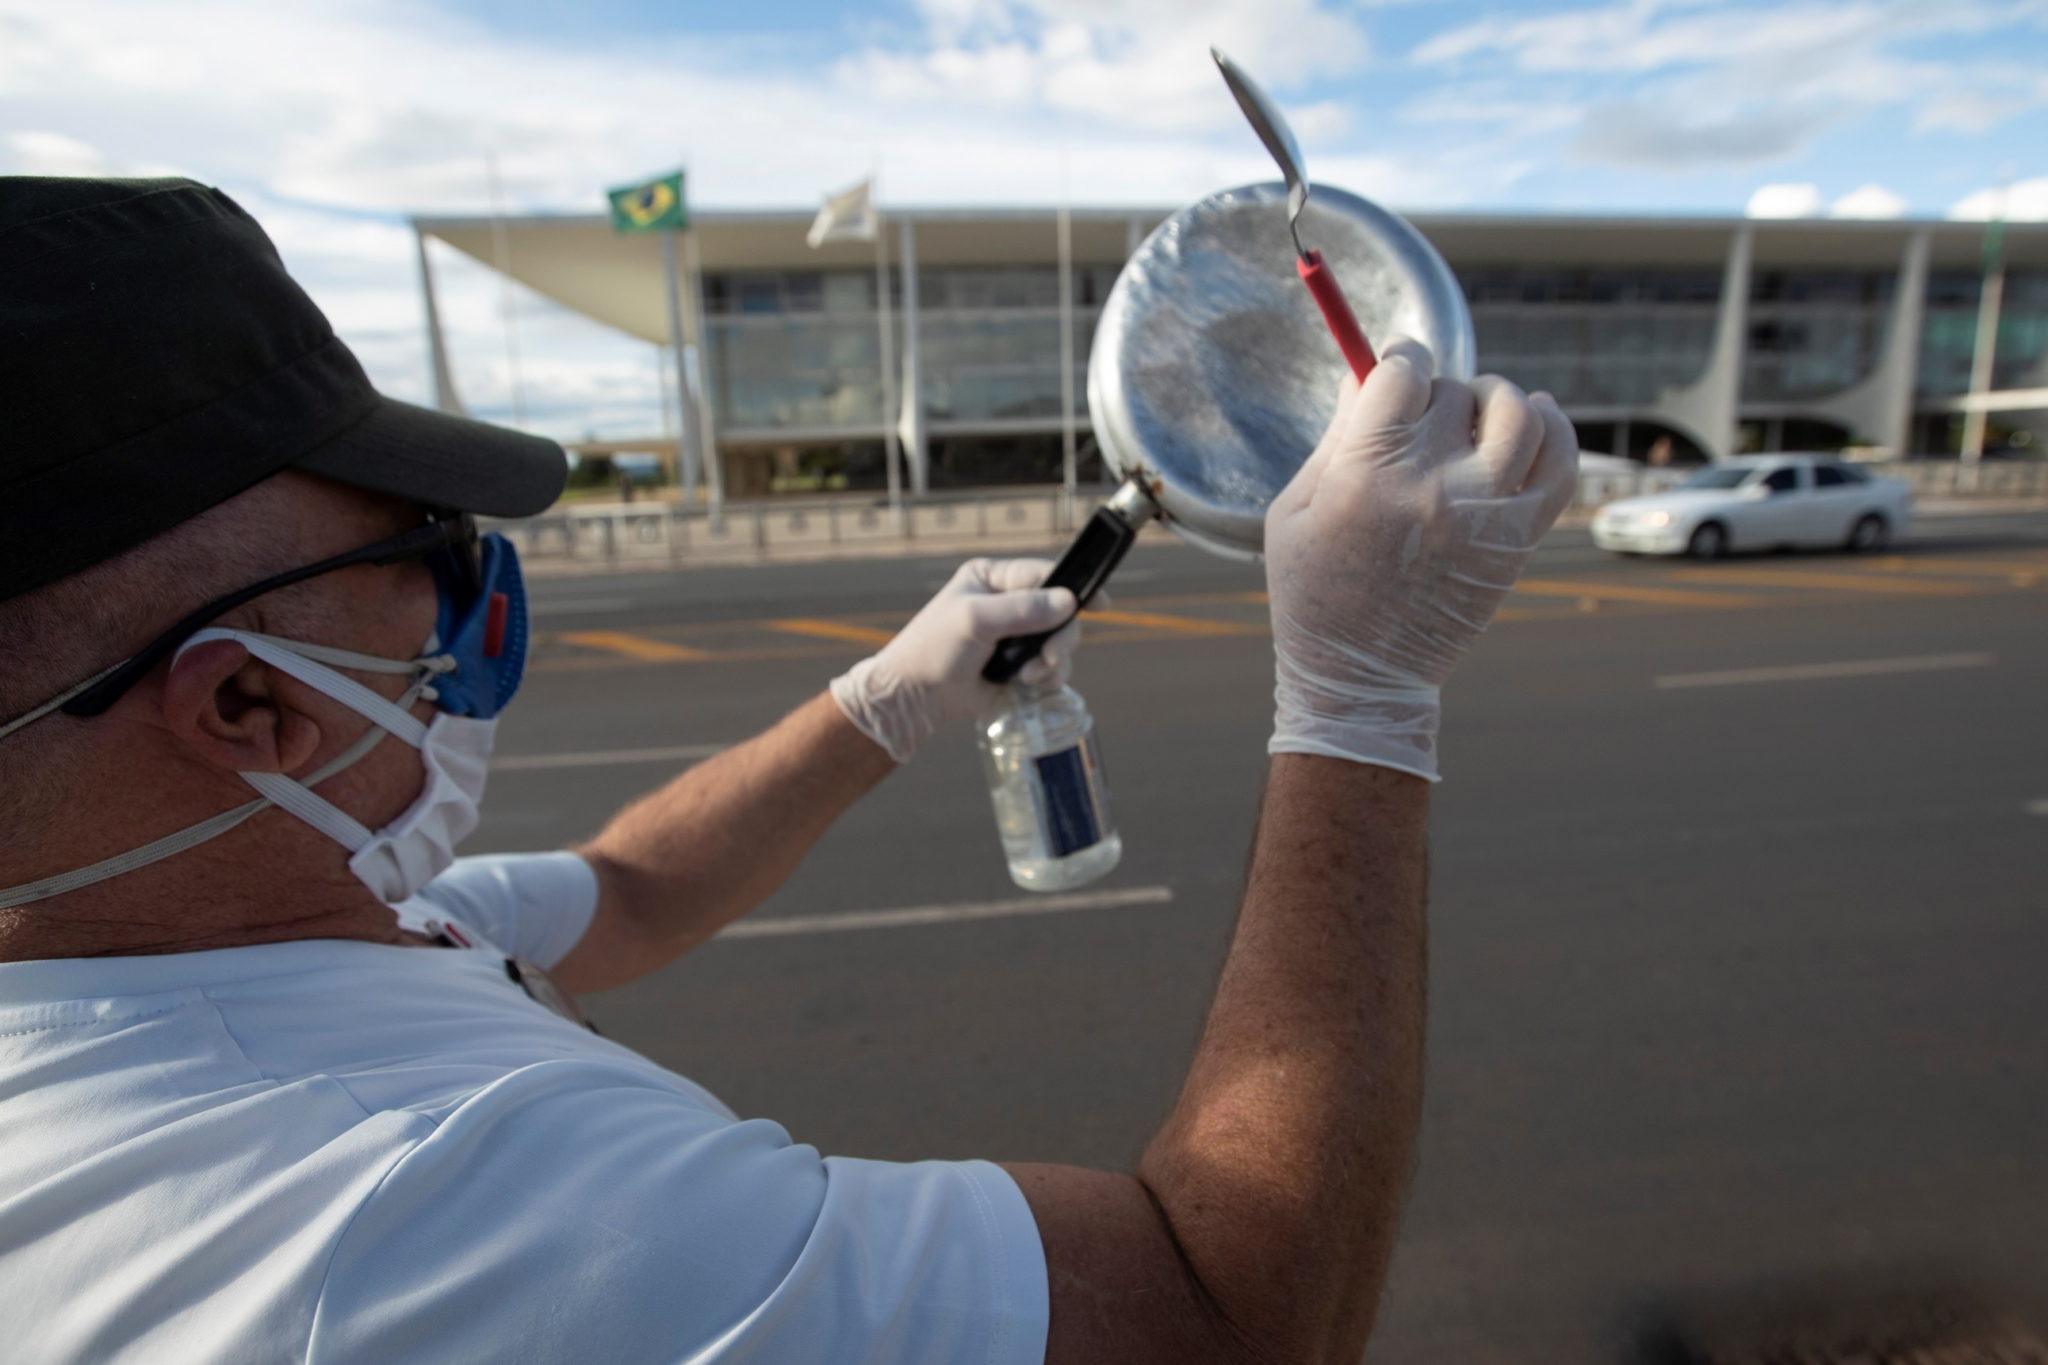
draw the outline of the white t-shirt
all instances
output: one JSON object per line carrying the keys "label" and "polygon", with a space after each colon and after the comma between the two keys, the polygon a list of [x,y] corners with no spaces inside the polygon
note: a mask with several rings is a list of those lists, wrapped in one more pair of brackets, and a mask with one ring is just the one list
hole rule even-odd
{"label": "white t-shirt", "polygon": [[766,1120],[742,1121],[701,1088],[537,1005],[505,971],[506,954],[552,966],[584,931],[597,895],[590,868],[571,854],[464,859],[403,909],[409,919],[454,919],[481,942],[467,951],[319,940],[172,955],[0,963],[0,1359],[12,1362],[698,1362],[704,1365],[896,1362],[966,1365],[1041,1365],[1047,1321],[1046,1275],[1035,1223],[1013,1180],[986,1162],[897,1164],[821,1156]]}

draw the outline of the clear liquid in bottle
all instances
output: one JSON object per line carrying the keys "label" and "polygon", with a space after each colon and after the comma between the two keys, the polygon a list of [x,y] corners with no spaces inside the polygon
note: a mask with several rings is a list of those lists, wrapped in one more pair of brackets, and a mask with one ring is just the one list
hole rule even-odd
{"label": "clear liquid in bottle", "polygon": [[1079,694],[1064,686],[1034,686],[1012,683],[980,721],[976,730],[1000,836],[1013,881],[1028,890],[1049,892],[1073,889],[1105,875],[1119,863],[1122,845],[1112,818],[1092,720]]}

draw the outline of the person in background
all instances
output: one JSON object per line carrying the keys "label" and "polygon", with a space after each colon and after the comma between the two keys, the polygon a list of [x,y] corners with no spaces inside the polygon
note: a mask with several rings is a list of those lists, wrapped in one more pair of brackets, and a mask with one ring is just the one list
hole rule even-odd
{"label": "person in background", "polygon": [[1076,647],[1071,594],[1041,588],[1043,561],[970,562],[884,647],[774,726],[638,800],[578,850],[457,859],[478,814],[495,724],[519,686],[528,629],[516,555],[473,518],[536,513],[560,492],[564,458],[553,444],[381,398],[248,216],[219,192],[185,181],[0,179],[0,378],[10,428],[0,452],[0,1284],[10,1361],[1056,1362],[1355,1362],[1368,1338],[1413,1161],[1422,1074],[1427,822],[1443,684],[1575,487],[1576,436],[1554,403],[1497,379],[1434,381],[1427,351],[1396,341],[1269,513],[1266,543],[1277,674],[1273,755],[1240,919],[1180,1101],[1134,1170],[827,1157],[582,1025],[572,998],[654,973],[768,897],[839,814],[990,695],[977,671],[999,637],[1063,627],[1031,675],[1061,677]]}

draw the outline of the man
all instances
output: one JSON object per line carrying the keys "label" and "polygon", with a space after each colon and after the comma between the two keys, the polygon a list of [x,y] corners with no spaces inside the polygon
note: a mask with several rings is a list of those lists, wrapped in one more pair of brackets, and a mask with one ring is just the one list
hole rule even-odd
{"label": "man", "polygon": [[[765,898],[839,812],[987,696],[977,670],[996,639],[1065,622],[1071,595],[1035,589],[1043,564],[968,565],[893,641],[771,729],[642,799],[576,852],[454,861],[452,847],[473,824],[495,717],[517,686],[526,618],[510,547],[475,537],[466,514],[537,512],[563,478],[553,446],[380,399],[243,212],[189,182],[0,180],[0,375],[9,427],[0,450],[0,1284],[10,1361],[1231,1362],[1356,1361],[1368,1337],[1412,1160],[1421,1075],[1426,821],[1441,686],[1573,489],[1576,438],[1554,404],[1495,379],[1432,382],[1427,352],[1403,342],[1343,401],[1323,443],[1270,511],[1266,538],[1278,680],[1272,766],[1239,927],[1181,1100],[1135,1171],[827,1158],[575,1023],[561,996],[653,972]],[[1072,656],[1071,628],[1034,668],[1055,676]]]}

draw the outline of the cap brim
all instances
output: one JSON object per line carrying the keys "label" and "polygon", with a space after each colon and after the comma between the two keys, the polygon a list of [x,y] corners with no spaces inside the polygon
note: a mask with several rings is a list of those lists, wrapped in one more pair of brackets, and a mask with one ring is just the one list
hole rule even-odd
{"label": "cap brim", "polygon": [[294,466],[347,484],[402,496],[422,503],[490,516],[519,517],[539,513],[552,505],[562,491],[569,467],[562,447],[550,440],[383,397],[367,416],[293,462]]}

